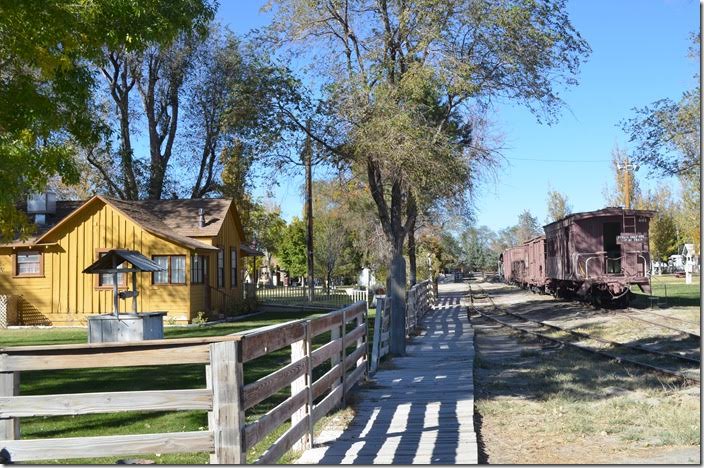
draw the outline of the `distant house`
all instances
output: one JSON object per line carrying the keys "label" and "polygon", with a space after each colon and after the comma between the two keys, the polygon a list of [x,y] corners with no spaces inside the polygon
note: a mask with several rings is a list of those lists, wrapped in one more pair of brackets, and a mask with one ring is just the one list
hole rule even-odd
{"label": "distant house", "polygon": [[[244,244],[243,230],[234,203],[227,199],[200,199],[125,201],[95,195],[87,201],[50,201],[40,210],[33,209],[38,232],[32,239],[0,245],[0,294],[17,296],[17,323],[27,325],[49,324],[56,325],[83,325],[87,315],[112,312],[113,278],[109,275],[88,275],[81,272],[104,252],[111,249],[136,250],[165,267],[164,272],[138,274],[138,311],[167,311],[166,321],[189,322],[201,311],[209,315],[233,306],[242,296],[242,258],[257,253]],[[128,289],[128,275],[118,275],[119,289]],[[120,300],[120,311],[131,312],[131,301]]]}

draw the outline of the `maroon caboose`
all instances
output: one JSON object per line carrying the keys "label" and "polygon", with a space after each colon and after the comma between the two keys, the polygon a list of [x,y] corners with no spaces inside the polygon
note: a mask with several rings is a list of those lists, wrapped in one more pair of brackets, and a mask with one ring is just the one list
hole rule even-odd
{"label": "maroon caboose", "polygon": [[629,285],[638,285],[642,291],[650,293],[649,273],[650,261],[648,242],[649,223],[655,212],[643,210],[626,210],[615,206],[591,212],[575,213],[545,226],[546,240],[546,288],[560,297],[578,296],[597,303],[628,302]]}

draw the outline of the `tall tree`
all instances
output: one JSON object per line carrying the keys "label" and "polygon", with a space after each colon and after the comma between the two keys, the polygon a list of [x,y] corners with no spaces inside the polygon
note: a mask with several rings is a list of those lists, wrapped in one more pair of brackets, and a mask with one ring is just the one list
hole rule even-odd
{"label": "tall tree", "polygon": [[[104,80],[107,112],[101,114],[106,125],[114,132],[89,154],[89,160],[102,174],[109,192],[121,198],[160,198],[167,196],[205,197],[217,191],[219,184],[218,175],[228,160],[219,157],[226,148],[234,148],[246,159],[253,160],[277,146],[284,125],[277,119],[276,104],[297,99],[288,70],[273,65],[268,56],[256,43],[243,42],[228,30],[211,23],[205,33],[197,35],[184,34],[167,44],[153,44],[141,53],[130,53],[122,49],[108,51],[101,70]],[[143,123],[147,128],[148,155],[135,154],[132,140],[141,137],[140,129]],[[112,177],[116,173],[122,174],[121,178]]]}
{"label": "tall tree", "polygon": [[[695,244],[699,248],[701,235],[700,228],[701,207],[700,196],[701,120],[700,116],[701,96],[700,84],[698,73],[695,77],[696,84],[690,89],[684,92],[677,101],[667,98],[658,100],[644,107],[634,109],[634,116],[621,122],[622,129],[630,135],[630,142],[634,143],[635,147],[631,155],[632,159],[648,167],[652,176],[667,175],[674,175],[679,178],[682,190],[682,205],[677,220],[684,240]],[[700,34],[691,34],[692,44],[689,51],[690,58],[700,60]]]}
{"label": "tall tree", "polygon": [[519,243],[525,242],[533,238],[543,234],[543,230],[536,217],[532,215],[530,211],[526,209],[519,215],[516,227],[516,233]]}
{"label": "tall tree", "polygon": [[460,242],[463,260],[467,267],[472,271],[476,270],[485,271],[496,269],[498,254],[492,250],[491,246],[496,240],[497,236],[491,229],[486,226],[477,227],[469,227],[462,233]]}
{"label": "tall tree", "polygon": [[562,219],[571,213],[572,208],[568,201],[567,195],[555,190],[549,190],[547,196],[547,200],[548,212],[546,222],[549,223]]}
{"label": "tall tree", "polygon": [[647,209],[656,211],[655,216],[651,219],[649,227],[649,251],[653,260],[666,261],[670,255],[677,253],[680,242],[678,237],[678,230],[676,222],[676,214],[678,210],[673,201],[670,191],[666,187],[662,187],[656,190],[648,192],[641,200],[637,208],[642,209]]}
{"label": "tall tree", "polygon": [[403,248],[408,231],[413,227],[419,210],[438,199],[463,196],[472,185],[474,169],[491,157],[475,133],[477,108],[497,95],[507,96],[551,116],[561,103],[552,86],[558,81],[573,85],[578,66],[590,50],[568,20],[563,1],[546,0],[493,2],[468,0],[449,3],[440,1],[362,0],[274,1],[275,19],[271,29],[283,41],[323,52],[314,58],[317,72],[325,83],[325,105],[339,137],[335,142],[316,132],[314,137],[357,174],[365,174],[381,225],[392,250],[389,287],[392,313],[392,354],[404,354],[406,272]]}
{"label": "tall tree", "polygon": [[[631,155],[633,160],[649,167],[652,173],[671,175],[682,175],[692,172],[699,174],[700,156],[700,92],[698,75],[696,75],[696,84],[692,89],[685,91],[677,102],[667,98],[658,100],[644,107],[634,109],[635,117],[621,121],[621,126],[626,133],[630,135],[630,141],[636,145]],[[698,62],[700,55],[699,34],[691,34],[692,44],[689,53],[690,57]]]}
{"label": "tall tree", "polygon": [[299,218],[294,217],[284,231],[279,246],[279,257],[282,265],[287,272],[290,278],[297,277],[302,277],[306,274],[307,270],[306,241],[306,231],[304,221]]}
{"label": "tall tree", "polygon": [[57,175],[69,183],[77,181],[79,174],[75,164],[76,148],[97,142],[103,128],[92,118],[92,94],[95,84],[93,64],[99,62],[103,50],[116,48],[121,45],[128,51],[141,51],[151,43],[167,43],[184,31],[200,28],[213,15],[213,6],[205,0],[155,0],[115,2],[108,0],[98,0],[79,4],[57,0],[49,0],[41,2],[3,2],[0,6],[0,151],[2,158],[0,169],[0,238],[5,240],[29,234],[31,227],[26,218],[15,207],[28,192],[42,190],[50,178]]}

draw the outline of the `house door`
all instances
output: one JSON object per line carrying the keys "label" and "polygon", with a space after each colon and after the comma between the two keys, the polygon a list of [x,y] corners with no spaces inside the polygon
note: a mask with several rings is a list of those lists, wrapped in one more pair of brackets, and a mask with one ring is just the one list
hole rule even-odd
{"label": "house door", "polygon": [[621,246],[617,242],[617,237],[620,233],[621,229],[621,224],[617,222],[603,223],[603,249],[606,253],[606,274],[621,274]]}

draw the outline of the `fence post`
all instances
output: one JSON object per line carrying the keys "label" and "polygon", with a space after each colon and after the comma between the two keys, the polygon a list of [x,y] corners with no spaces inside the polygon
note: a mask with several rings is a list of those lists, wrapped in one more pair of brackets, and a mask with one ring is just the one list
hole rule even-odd
{"label": "fence post", "polygon": [[[360,319],[358,314],[355,324],[355,328],[356,328],[363,324],[366,324],[366,309],[362,314]],[[367,338],[365,333],[365,335],[359,337],[356,342],[357,348],[359,348],[366,345]],[[364,360],[368,358],[367,352],[365,350],[365,354],[357,360],[356,365],[357,366],[361,365]]]}
{"label": "fence post", "polygon": [[345,337],[347,333],[346,330],[346,325],[347,323],[346,318],[347,316],[346,309],[343,309],[342,317],[341,336],[341,351],[342,373],[342,382],[341,382],[343,390],[341,402],[343,407],[346,406],[346,389],[345,391],[347,369],[346,362],[346,342]]}
{"label": "fence post", "polygon": [[293,449],[299,451],[312,447],[312,389],[310,375],[311,377],[310,338],[309,322],[304,322],[304,338],[291,344],[291,363],[306,358],[306,372],[291,383],[291,396],[295,396],[302,391],[307,391],[306,402],[303,406],[293,413],[290,425],[294,426],[299,422],[308,416],[309,424],[309,429],[307,434],[306,434],[294,444]]}
{"label": "fence post", "polygon": [[212,429],[215,450],[213,458],[214,463],[223,464],[245,464],[246,456],[244,434],[245,418],[243,400],[243,389],[244,385],[241,341],[225,341],[210,344],[210,382],[213,394]]}
{"label": "fence post", "polygon": [[381,338],[384,308],[384,296],[376,295],[376,306],[372,347],[372,352],[370,366],[370,373],[374,373],[377,370],[380,357]]}
{"label": "fence post", "polygon": [[[0,372],[0,396],[6,397],[19,395],[20,372]],[[20,439],[20,422],[18,418],[0,418],[0,440],[16,440]]]}

